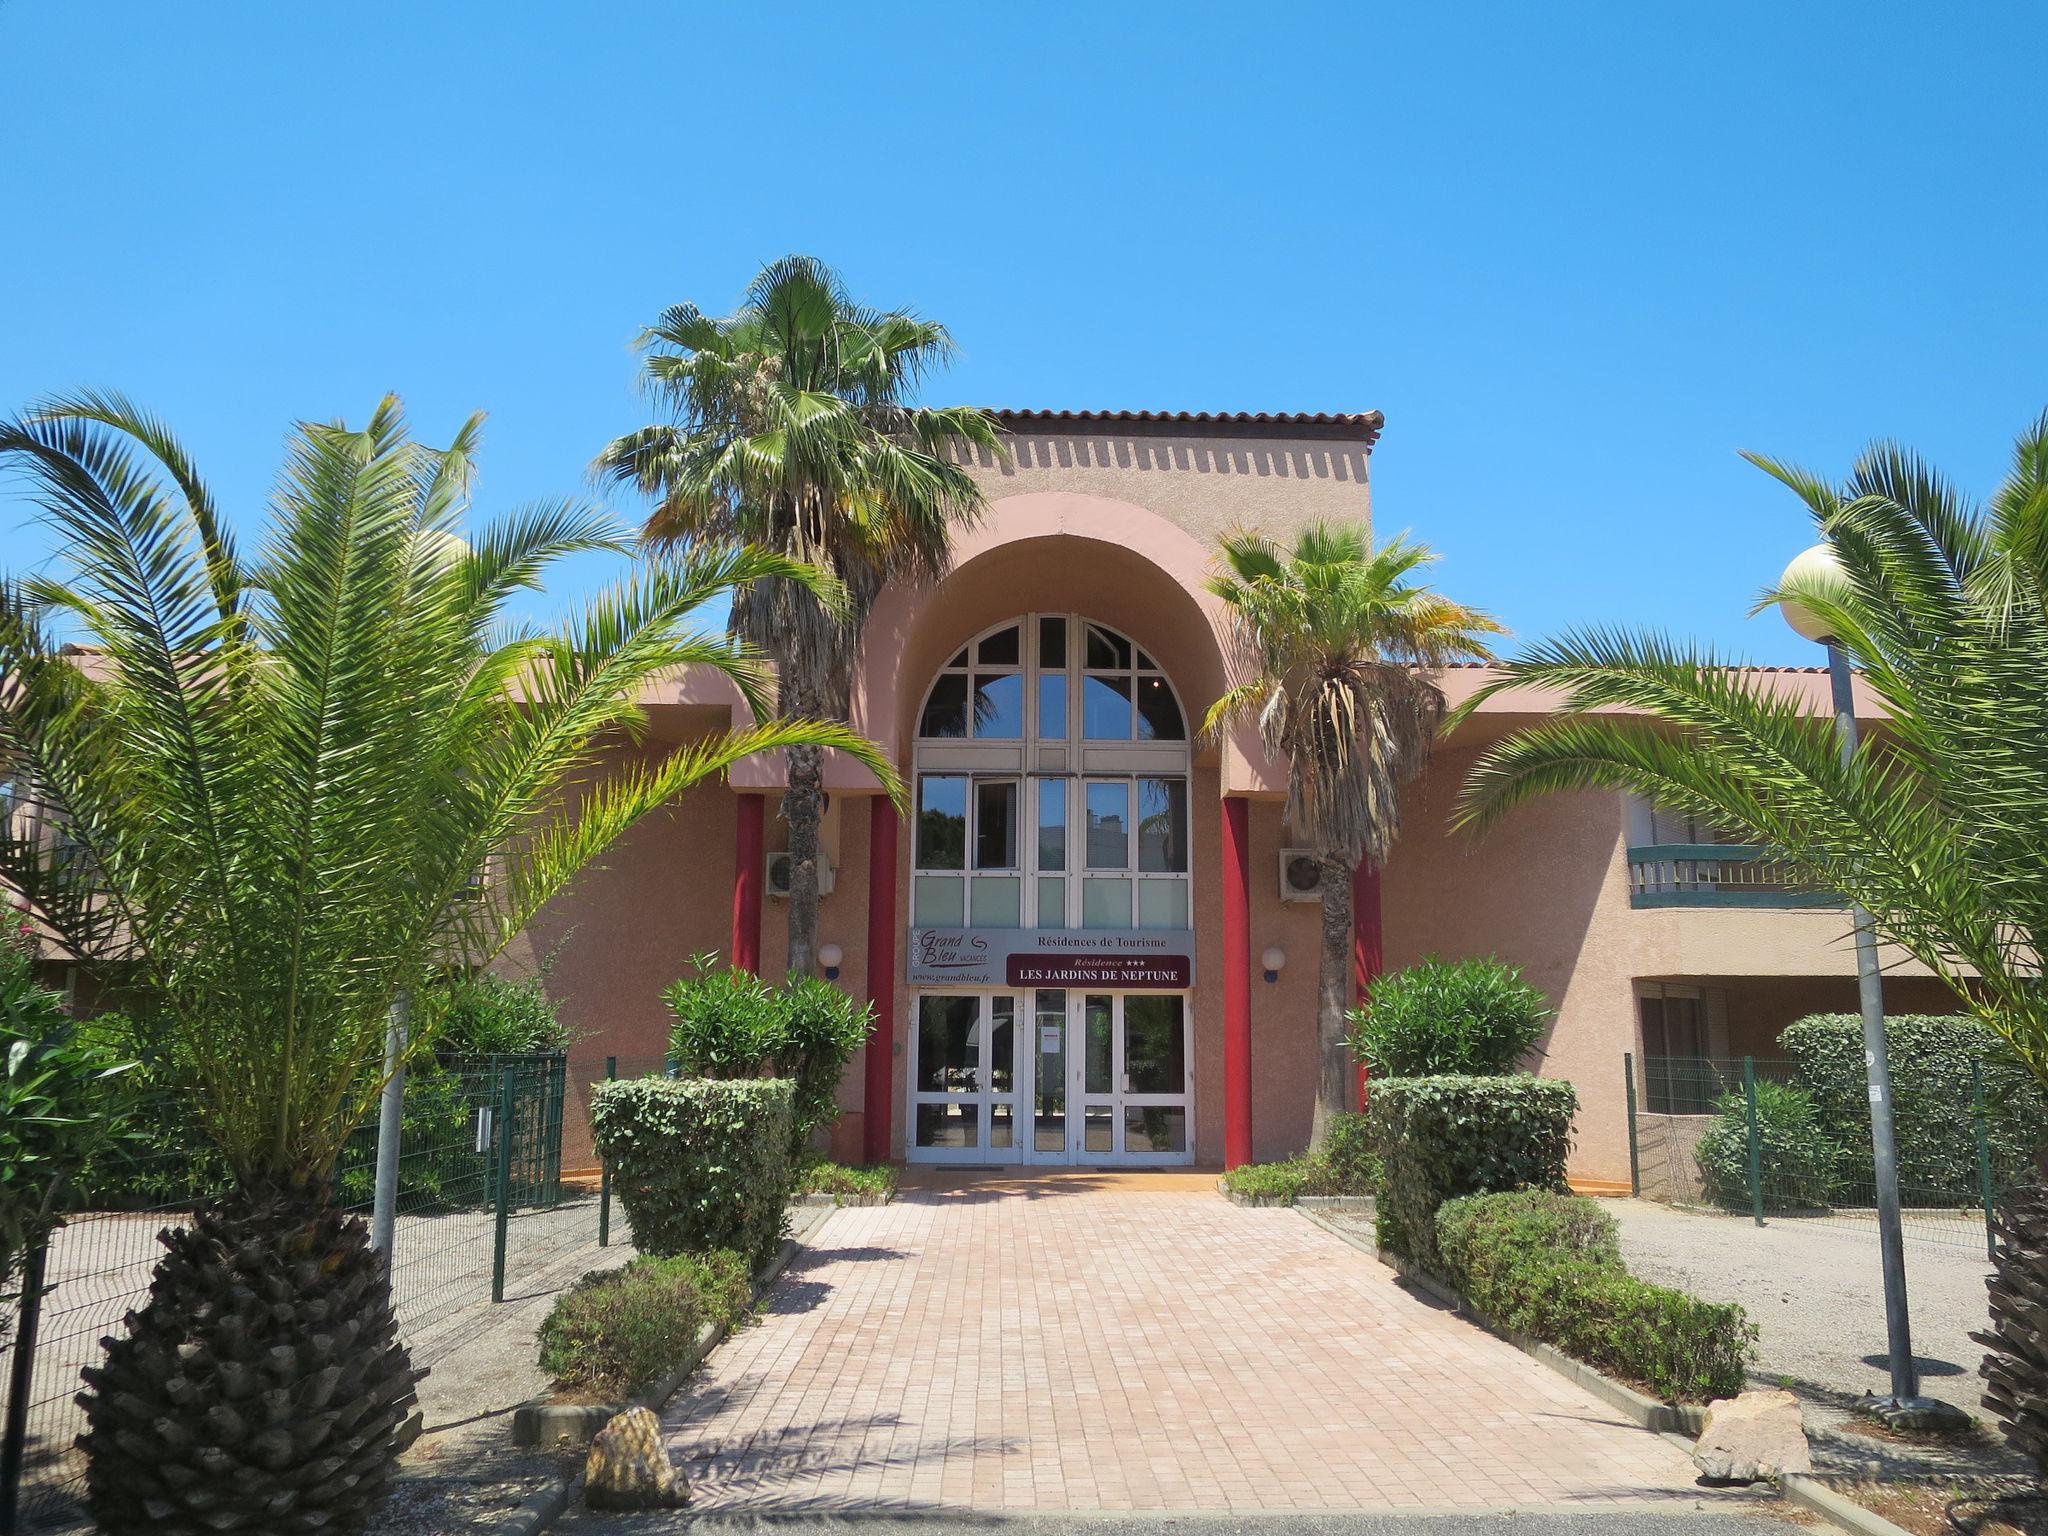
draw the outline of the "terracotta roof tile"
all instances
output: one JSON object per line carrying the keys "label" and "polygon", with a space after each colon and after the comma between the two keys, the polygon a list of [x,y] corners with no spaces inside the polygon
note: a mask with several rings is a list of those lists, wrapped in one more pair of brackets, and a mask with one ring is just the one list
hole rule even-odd
{"label": "terracotta roof tile", "polygon": [[1370,450],[1384,426],[1383,412],[1336,413],[1049,410],[990,408],[990,414],[1011,431],[1040,432],[1069,430],[1108,429],[1154,435],[1257,437],[1297,437],[1362,441]]}

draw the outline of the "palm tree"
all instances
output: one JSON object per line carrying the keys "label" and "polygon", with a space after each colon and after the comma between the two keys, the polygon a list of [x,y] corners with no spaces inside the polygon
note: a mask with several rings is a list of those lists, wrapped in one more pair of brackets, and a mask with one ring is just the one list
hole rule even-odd
{"label": "palm tree", "polygon": [[[1925,964],[2047,1084],[2048,1077],[2048,621],[2048,414],[2019,435],[2011,474],[1981,508],[1913,454],[1888,443],[1870,447],[1839,486],[1773,459],[1749,457],[1800,496],[1834,557],[1834,573],[1816,572],[1764,593],[1758,606],[1797,601],[1818,618],[1884,705],[1885,722],[1845,765],[1833,722],[1781,696],[1767,679],[1704,650],[1652,636],[1596,632],[1566,635],[1513,664],[1495,688],[1531,684],[1560,691],[1567,703],[1557,718],[1504,739],[1477,758],[1461,798],[1460,821],[1484,830],[1533,797],[1562,790],[1622,788],[1753,837],[1825,890],[1867,909],[1877,932]],[[2048,1428],[2014,1403],[2048,1395],[2048,1332],[2035,1321],[2048,1312],[2048,1194],[2022,1188],[2008,1198],[1993,1298],[1989,1402],[2016,1444],[2048,1469]]]}
{"label": "palm tree", "polygon": [[[889,581],[934,581],[946,568],[951,533],[980,515],[981,493],[959,460],[965,449],[999,449],[993,418],[978,409],[914,407],[906,403],[926,374],[952,357],[953,345],[943,326],[902,311],[879,312],[854,304],[836,274],[814,259],[792,255],[761,270],[735,313],[716,319],[687,303],[672,307],[643,335],[645,384],[674,418],[617,439],[598,456],[597,472],[657,498],[644,537],[657,548],[711,541],[745,541],[830,571],[845,589],[844,610],[827,608],[802,582],[767,580],[751,586],[733,602],[730,629],[774,658],[781,711],[805,718],[846,720],[861,635],[876,598]],[[823,809],[823,753],[807,746],[790,750],[783,810],[789,837],[788,974],[811,975],[817,946],[819,825]]]}
{"label": "palm tree", "polygon": [[1424,768],[1446,705],[1433,673],[1453,661],[1492,659],[1487,637],[1505,633],[1497,621],[1409,579],[1437,558],[1427,547],[1399,537],[1374,550],[1362,526],[1317,524],[1302,530],[1290,551],[1253,532],[1225,535],[1221,548],[1225,570],[1208,584],[1229,609],[1248,676],[1216,701],[1203,725],[1212,734],[1230,718],[1255,719],[1267,750],[1288,761],[1287,823],[1313,850],[1322,867],[1318,1013],[1319,1079],[1310,1140],[1312,1151],[1324,1146],[1332,1117],[1346,1109],[1353,1073],[1346,1038],[1353,952],[1353,875],[1363,859],[1383,865],[1400,829],[1399,791]]}
{"label": "palm tree", "polygon": [[[396,1333],[384,1263],[330,1193],[338,1151],[379,1095],[389,1010],[452,964],[483,964],[582,868],[645,814],[748,754],[798,745],[845,749],[893,782],[881,757],[840,725],[799,722],[759,725],[617,765],[608,748],[641,724],[637,698],[650,677],[688,663],[718,667],[764,712],[767,676],[743,646],[690,628],[700,606],[750,580],[777,579],[838,601],[830,580],[762,550],[699,551],[641,570],[552,633],[512,627],[505,604],[567,553],[627,547],[603,517],[575,503],[546,504],[496,520],[470,545],[457,538],[480,424],[473,418],[444,452],[415,445],[392,399],[361,429],[305,423],[294,432],[261,551],[246,557],[189,458],[163,425],[117,397],[88,396],[0,424],[0,461],[22,472],[61,538],[56,573],[23,581],[0,600],[0,755],[28,796],[0,847],[0,873],[77,957],[146,986],[167,1060],[184,1064],[183,1103],[232,1168],[233,1190],[168,1237],[149,1300],[86,1380],[88,1495],[100,1528],[110,1532],[362,1531],[411,1430],[416,1374]],[[57,645],[49,617],[89,644]],[[411,1051],[432,1046],[432,1021],[421,1019]]]}

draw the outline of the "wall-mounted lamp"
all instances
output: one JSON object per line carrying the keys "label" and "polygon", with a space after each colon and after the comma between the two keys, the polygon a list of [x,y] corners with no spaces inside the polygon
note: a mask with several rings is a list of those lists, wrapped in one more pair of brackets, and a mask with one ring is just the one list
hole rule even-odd
{"label": "wall-mounted lamp", "polygon": [[1264,979],[1268,983],[1275,983],[1286,962],[1285,950],[1277,946],[1270,946],[1263,951],[1261,957]]}
{"label": "wall-mounted lamp", "polygon": [[837,980],[843,955],[841,947],[833,943],[827,943],[820,946],[817,952],[817,960],[823,969],[825,978],[829,980]]}

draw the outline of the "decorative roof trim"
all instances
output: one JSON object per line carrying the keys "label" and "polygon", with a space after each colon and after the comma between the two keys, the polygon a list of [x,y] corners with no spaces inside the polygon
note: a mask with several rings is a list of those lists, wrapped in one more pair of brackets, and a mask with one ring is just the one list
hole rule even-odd
{"label": "decorative roof trim", "polygon": [[1292,438],[1359,441],[1371,450],[1384,426],[1384,414],[1377,410],[1358,413],[1311,413],[1042,410],[991,408],[988,412],[1009,432],[1041,434],[1106,431],[1117,435],[1258,438]]}

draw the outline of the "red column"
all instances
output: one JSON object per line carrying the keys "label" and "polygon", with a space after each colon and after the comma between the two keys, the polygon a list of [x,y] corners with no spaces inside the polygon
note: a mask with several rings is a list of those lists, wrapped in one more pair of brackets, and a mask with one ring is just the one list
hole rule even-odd
{"label": "red column", "polygon": [[764,875],[764,836],[765,796],[751,793],[738,796],[730,962],[734,967],[757,973],[760,965],[762,884]]}
{"label": "red column", "polygon": [[[1353,872],[1354,942],[1354,980],[1355,1000],[1362,1003],[1370,983],[1381,974],[1383,967],[1383,942],[1380,873],[1376,867],[1362,860]],[[1362,1110],[1366,1102],[1368,1071],[1361,1061],[1357,1075],[1358,1105]]]}
{"label": "red column", "polygon": [[864,1107],[864,1154],[870,1165],[889,1161],[893,1123],[893,1084],[895,984],[897,960],[897,874],[899,819],[893,803],[885,793],[871,797],[868,908],[867,992],[876,1017],[865,1050]]}
{"label": "red column", "polygon": [[1249,870],[1248,801],[1241,797],[1225,797],[1222,802],[1221,842],[1223,929],[1223,963],[1225,1168],[1234,1168],[1252,1161],[1252,1120],[1250,1020],[1251,962],[1249,927]]}

